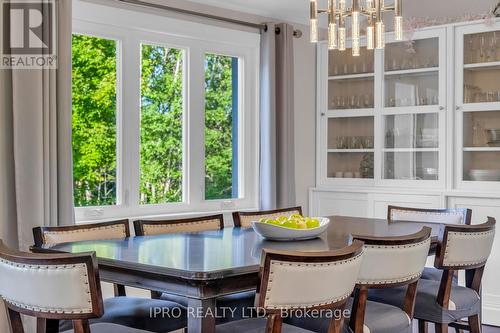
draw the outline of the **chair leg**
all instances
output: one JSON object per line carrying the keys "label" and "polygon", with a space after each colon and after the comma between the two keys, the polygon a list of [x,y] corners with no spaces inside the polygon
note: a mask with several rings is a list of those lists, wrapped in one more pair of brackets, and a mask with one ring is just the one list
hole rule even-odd
{"label": "chair leg", "polygon": [[480,316],[479,315],[475,315],[470,317],[469,316],[468,320],[470,328],[470,332],[473,333],[480,333],[482,332],[480,320]]}
{"label": "chair leg", "polygon": [[268,318],[266,328],[266,333],[281,333],[282,329],[282,319],[279,315],[275,314],[271,314]]}
{"label": "chair leg", "polygon": [[90,330],[90,328],[88,320],[73,320],[73,323],[74,333],[91,333]]}
{"label": "chair leg", "polygon": [[339,319],[335,318],[332,318],[328,329],[328,333],[340,333],[342,332],[343,324],[343,318]]}
{"label": "chair leg", "polygon": [[418,320],[418,332],[421,333],[428,333],[428,326],[427,322],[426,322],[422,320]]}
{"label": "chair leg", "polygon": [[435,323],[435,333],[448,333],[448,324],[445,324]]}
{"label": "chair leg", "polygon": [[13,310],[7,307],[7,314],[11,329],[12,333],[24,333],[24,329],[20,313]]}

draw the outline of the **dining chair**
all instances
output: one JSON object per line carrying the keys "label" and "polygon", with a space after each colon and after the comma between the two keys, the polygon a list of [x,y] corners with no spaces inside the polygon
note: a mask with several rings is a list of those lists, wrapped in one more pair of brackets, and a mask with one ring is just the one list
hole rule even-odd
{"label": "dining chair", "polygon": [[[434,323],[437,333],[447,333],[449,326],[459,329],[463,329],[475,333],[481,333],[481,323],[480,319],[481,303],[479,294],[481,286],[482,275],[494,241],[496,220],[490,217],[487,222],[479,225],[446,225],[442,228],[436,254],[435,267],[444,271],[441,281],[425,280],[420,280],[417,290],[415,309],[415,317],[419,322],[419,332],[426,332],[426,322]],[[400,304],[399,298],[403,292],[400,287],[387,290],[375,290],[369,293],[369,300],[395,305]],[[452,283],[454,272],[466,270],[466,286],[459,286]],[[461,318],[467,318],[467,322],[462,322]]]}
{"label": "dining chair", "polygon": [[245,212],[233,212],[232,216],[233,216],[234,227],[251,228],[252,226],[252,221],[258,220],[262,218],[276,218],[280,216],[286,215],[288,216],[294,214],[298,214],[302,215],[302,209],[301,206],[285,208],[280,209],[263,211]]}
{"label": "dining chair", "polygon": [[[125,296],[125,286],[114,284],[115,296],[104,300],[104,315],[99,318],[92,321],[96,323],[101,322],[109,323],[114,323],[139,329],[161,333],[184,328],[187,324],[185,314],[176,319],[164,319],[160,317],[151,318],[150,311],[154,308],[162,308],[169,309],[180,308],[181,304],[165,300],[131,297]],[[55,227],[37,227],[33,229],[34,240],[36,247],[51,246],[67,242],[91,240],[105,240],[120,239],[130,237],[129,224],[129,220],[120,220],[100,223]],[[60,326],[61,331],[68,330],[71,326],[71,322],[67,321],[61,321]]]}
{"label": "dining chair", "polygon": [[[241,319],[243,313],[255,313],[251,311],[254,306],[256,291],[252,290],[219,297],[216,302],[218,308],[226,308],[237,309],[230,318],[219,318],[217,322],[222,323]],[[274,218],[285,215],[302,214],[302,209],[299,205],[298,207],[293,207],[274,210],[246,212],[233,212],[232,216],[234,225],[235,227],[248,228],[252,227],[252,221],[258,220],[262,218]]]}
{"label": "dining chair", "polygon": [[[217,215],[205,216],[192,218],[157,220],[138,220],[134,221],[134,227],[136,236],[151,236],[163,234],[182,233],[198,232],[216,230],[220,230],[224,228],[224,221],[222,213]],[[154,299],[159,299],[173,301],[187,307],[188,305],[188,299],[183,296],[179,296],[158,291],[151,291],[151,297]]]}
{"label": "dining chair", "polygon": [[[35,245],[37,247],[56,245],[61,243],[77,241],[95,240],[118,239],[130,237],[129,222],[126,218],[123,220],[119,220],[99,223],[57,227],[39,227],[33,228],[33,233]],[[113,284],[115,296],[126,296],[125,286],[117,284]]]}
{"label": "dining chair", "polygon": [[354,288],[363,258],[363,242],[355,241],[349,246],[338,250],[327,252],[301,252],[264,250],[262,256],[262,262],[259,276],[260,280],[257,293],[256,306],[264,311],[267,318],[263,317],[246,319],[234,321],[217,326],[217,333],[251,332],[290,333],[312,332],[305,329],[283,323],[283,318],[293,314],[304,313],[312,314],[330,311],[329,333],[338,333],[342,332],[344,308]]}
{"label": "dining chair", "polygon": [[[345,332],[361,333],[365,332],[376,333],[411,333],[416,288],[427,258],[431,242],[431,228],[425,227],[419,232],[409,235],[394,237],[381,237],[351,236],[354,242],[359,241],[364,243],[364,253],[361,268],[356,281],[353,297],[349,299],[347,307],[351,312],[350,320],[344,329]],[[400,296],[401,306],[395,306],[368,300],[368,291],[372,289],[388,289],[396,286],[401,287],[406,291]],[[328,318],[319,317],[310,319],[291,318],[285,322],[313,331],[324,333],[328,332]],[[334,285],[336,280],[325,280],[325,284]]]}
{"label": "dining chair", "polygon": [[224,228],[224,222],[222,213],[217,215],[205,216],[201,217],[177,219],[157,220],[138,220],[134,221],[134,227],[136,236],[150,236],[164,234],[197,232],[215,230],[220,230]]}
{"label": "dining chair", "polygon": [[147,331],[132,328],[111,323],[101,323],[89,325],[89,319],[102,317],[104,311],[97,265],[95,253],[73,254],[43,254],[23,253],[7,248],[0,239],[0,297],[6,305],[9,324],[13,333],[24,333],[24,329],[21,315],[37,318],[38,333],[45,324],[58,331],[58,320],[71,320],[73,328],[64,333],[146,333]]}
{"label": "dining chair", "polygon": [[[405,221],[411,221],[446,224],[471,225],[472,210],[463,208],[449,209],[426,209],[392,206],[388,206],[388,222]],[[440,281],[443,273],[443,271],[435,268],[436,267],[426,267],[422,274],[422,279]],[[456,285],[458,282],[458,277],[455,273],[453,281]],[[433,258],[429,256],[429,260],[433,260]],[[431,261],[428,261],[430,266]]]}

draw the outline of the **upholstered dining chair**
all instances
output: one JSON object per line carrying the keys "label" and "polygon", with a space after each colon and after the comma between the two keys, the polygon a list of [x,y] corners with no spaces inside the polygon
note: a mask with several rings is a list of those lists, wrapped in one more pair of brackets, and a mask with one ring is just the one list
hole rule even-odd
{"label": "upholstered dining chair", "polygon": [[258,289],[256,303],[257,308],[265,311],[267,319],[262,317],[234,321],[217,326],[217,333],[271,332],[276,333],[282,332],[289,333],[312,332],[298,327],[283,323],[283,317],[293,314],[304,313],[312,314],[330,310],[329,333],[341,333],[343,324],[343,310],[353,290],[361,267],[363,256],[363,243],[355,240],[351,246],[335,251],[314,253],[310,252],[296,252],[264,250],[262,256],[262,263],[260,273],[260,283]]}
{"label": "upholstered dining chair", "polygon": [[[41,247],[43,244],[49,246],[67,242],[91,240],[96,240],[117,239],[130,237],[129,222],[126,218],[125,220],[120,220],[105,222],[90,224],[84,224],[71,226],[55,227],[37,227],[33,229],[34,242],[36,247]],[[125,288],[123,285],[113,284],[115,296],[125,296],[126,294]]]}
{"label": "upholstered dining chair", "polygon": [[263,211],[245,212],[234,212],[232,213],[234,225],[236,227],[248,228],[252,227],[252,221],[258,220],[262,218],[274,218],[285,215],[289,216],[293,214],[302,214],[302,208],[300,206],[296,207],[284,208],[280,209]]}
{"label": "upholstered dining chair", "polygon": [[173,233],[182,233],[197,232],[215,230],[219,230],[224,228],[224,222],[222,213],[217,215],[205,216],[201,217],[177,219],[155,220],[138,220],[134,221],[134,227],[136,236],[148,236]]}
{"label": "upholstered dining chair", "polygon": [[[139,329],[161,333],[184,328],[187,324],[185,315],[177,319],[150,318],[150,309],[155,308],[167,308],[171,309],[180,307],[182,305],[169,301],[125,296],[125,287],[121,285],[114,285],[115,297],[108,298],[104,300],[104,314],[98,318],[90,321],[93,323],[114,323]],[[130,236],[129,225],[129,220],[119,220],[108,222],[70,226],[54,227],[38,227],[33,229],[35,245],[39,247],[43,245],[49,246],[67,242],[91,240],[106,240],[126,238]],[[69,329],[72,323],[68,321],[61,321],[60,326],[61,331]]]}
{"label": "upholstered dining chair", "polygon": [[[354,241],[362,241],[364,245],[364,252],[362,264],[357,280],[353,298],[349,300],[347,308],[352,310],[349,322],[344,329],[345,332],[363,333],[412,333],[412,322],[416,288],[427,258],[431,243],[431,228],[425,227],[419,232],[414,234],[396,237],[378,237],[352,236]],[[366,300],[370,289],[388,289],[396,286],[403,288],[405,292],[400,295],[401,306],[395,306]],[[316,318],[310,319],[292,318],[285,322],[316,332],[324,333],[328,332],[328,318]],[[328,280],[328,284],[334,284],[335,280]]]}
{"label": "upholstered dining chair", "polygon": [[[426,209],[392,206],[388,206],[388,222],[405,221],[413,221],[431,223],[450,224],[469,225],[471,224],[472,210],[463,208],[449,209]],[[435,268],[436,267],[426,267],[420,278],[440,281],[443,273],[443,271]],[[453,280],[455,284],[458,283],[458,277],[455,275]],[[432,265],[430,260],[434,260],[430,256],[428,260],[430,266]]]}
{"label": "upholstered dining chair", "polygon": [[[479,225],[445,225],[441,230],[440,239],[435,258],[435,267],[444,271],[441,281],[425,280],[420,280],[417,290],[415,309],[415,318],[419,320],[419,332],[426,332],[426,322],[434,323],[437,333],[448,332],[448,326],[467,330],[473,333],[481,333],[480,315],[481,305],[479,294],[483,271],[490,253],[494,241],[496,220],[489,217],[487,222]],[[369,293],[369,299],[374,301],[397,305],[401,303],[399,297],[405,292],[400,288],[395,288],[388,290],[374,290]],[[459,286],[452,283],[454,272],[464,269],[467,273],[466,286]],[[467,322],[462,322],[461,318],[468,318]]]}
{"label": "upholstered dining chair", "polygon": [[[225,308],[238,309],[233,313],[231,318],[221,318],[217,321],[221,323],[241,319],[241,315],[244,313],[250,313],[252,312],[247,310],[254,308],[256,291],[252,290],[224,296],[217,299],[216,303],[218,308]],[[288,216],[294,214],[302,214],[302,209],[299,205],[298,207],[294,207],[263,211],[243,212],[237,211],[232,214],[234,226],[244,228],[251,228],[252,226],[251,222],[263,218],[274,218],[285,215]]]}
{"label": "upholstered dining chair", "polygon": [[0,239],[0,298],[5,302],[10,326],[13,333],[25,333],[20,315],[25,315],[37,318],[38,325],[46,324],[58,331],[58,320],[71,320],[73,328],[64,333],[147,333],[145,331],[109,323],[101,323],[89,325],[89,319],[97,318],[103,315],[104,309],[95,254],[91,253],[83,254],[41,254],[23,253],[7,248]]}
{"label": "upholstered dining chair", "polygon": [[[220,230],[224,228],[224,219],[222,214],[216,214],[218,215],[205,216],[193,218],[154,220],[138,220],[134,221],[134,227],[136,236],[151,236],[163,234],[182,233],[199,232],[203,231]],[[188,299],[185,297],[165,293],[157,291],[151,291],[151,297],[154,299],[160,299],[173,301],[181,304],[184,306],[188,306]]]}

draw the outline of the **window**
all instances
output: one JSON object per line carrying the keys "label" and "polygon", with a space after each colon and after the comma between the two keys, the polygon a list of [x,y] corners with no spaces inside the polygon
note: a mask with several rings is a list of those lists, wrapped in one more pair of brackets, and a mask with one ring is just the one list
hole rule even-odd
{"label": "window", "polygon": [[182,201],[183,157],[183,90],[184,56],[182,50],[160,46],[142,44],[141,70],[142,74],[141,81],[141,107],[140,192],[140,204],[156,204]]}
{"label": "window", "polygon": [[116,120],[117,42],[113,40],[74,34],[72,40],[72,60],[73,64],[72,77],[73,84],[72,88],[73,120],[72,124],[74,197],[76,207],[113,205],[117,204],[117,156],[116,151],[117,141]]}
{"label": "window", "polygon": [[205,59],[205,200],[238,198],[238,142],[237,138],[238,120],[238,58],[228,56],[212,54],[206,54]]}
{"label": "window", "polygon": [[260,34],[206,25],[135,11],[78,1],[73,6],[73,124],[74,188],[77,222],[122,218],[219,212],[243,209],[256,209],[258,205],[258,112],[257,80]]}

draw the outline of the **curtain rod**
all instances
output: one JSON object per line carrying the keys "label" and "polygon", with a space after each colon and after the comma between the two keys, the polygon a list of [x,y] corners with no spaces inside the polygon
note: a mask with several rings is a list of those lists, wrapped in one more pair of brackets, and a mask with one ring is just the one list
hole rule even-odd
{"label": "curtain rod", "polygon": [[[262,24],[239,20],[221,16],[198,12],[166,5],[162,5],[154,3],[147,2],[139,0],[114,0],[119,2],[139,6],[153,8],[158,9],[184,14],[201,17],[224,22],[238,25],[250,27],[256,29],[260,31],[267,31],[267,24]],[[294,36],[298,38],[302,37],[302,32],[299,30],[294,30]]]}

